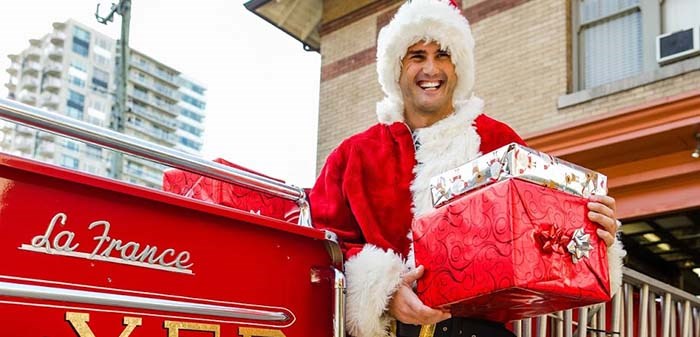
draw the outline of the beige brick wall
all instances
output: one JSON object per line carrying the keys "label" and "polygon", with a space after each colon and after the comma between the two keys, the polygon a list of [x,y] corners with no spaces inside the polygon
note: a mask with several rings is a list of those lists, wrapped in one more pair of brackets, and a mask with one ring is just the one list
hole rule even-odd
{"label": "beige brick wall", "polygon": [[350,73],[342,75],[321,84],[320,93],[318,137],[317,160],[317,174],[322,167],[329,153],[345,138],[372,125],[377,122],[375,110],[376,103],[382,96],[380,87],[377,80],[375,65],[371,64]]}
{"label": "beige brick wall", "polygon": [[322,65],[329,64],[350,56],[365,49],[373,47],[376,42],[376,16],[372,15],[322,37],[321,43]]}
{"label": "beige brick wall", "polygon": [[567,81],[567,68],[566,3],[561,0],[537,0],[526,3],[478,22],[472,26],[476,41],[476,94],[485,100],[487,114],[508,123],[520,133],[524,133],[541,128],[539,124],[556,115],[556,103],[559,96],[566,93]]}

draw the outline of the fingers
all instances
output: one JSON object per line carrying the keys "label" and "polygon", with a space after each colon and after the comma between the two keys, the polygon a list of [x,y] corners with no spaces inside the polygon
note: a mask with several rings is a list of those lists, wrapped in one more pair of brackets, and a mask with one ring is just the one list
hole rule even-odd
{"label": "fingers", "polygon": [[422,266],[418,266],[418,267],[406,273],[402,276],[402,281],[406,284],[411,286],[414,282],[422,277],[424,273],[424,267]]}
{"label": "fingers", "polygon": [[431,308],[423,304],[414,292],[410,288],[405,285],[401,285],[390,302],[389,307],[390,314],[399,321],[410,324],[433,324],[449,318],[452,315],[448,312]]}
{"label": "fingers", "polygon": [[617,212],[616,211],[616,202],[614,198],[610,196],[604,195],[591,195],[589,199],[590,201],[595,202],[601,203],[613,210],[613,213]]}
{"label": "fingers", "polygon": [[614,217],[614,215],[608,215],[604,213],[594,211],[590,211],[587,216],[590,221],[600,224],[604,229],[614,235],[617,229],[617,221]]}
{"label": "fingers", "polygon": [[611,247],[614,242],[614,236],[609,233],[609,232],[599,228],[597,231],[598,236],[605,242],[607,247]]}
{"label": "fingers", "polygon": [[614,238],[619,226],[619,222],[616,218],[616,203],[615,199],[609,196],[592,195],[590,201],[587,205],[589,210],[588,215],[588,219],[599,224],[604,228],[596,230],[598,235],[605,243],[609,248],[614,242]]}

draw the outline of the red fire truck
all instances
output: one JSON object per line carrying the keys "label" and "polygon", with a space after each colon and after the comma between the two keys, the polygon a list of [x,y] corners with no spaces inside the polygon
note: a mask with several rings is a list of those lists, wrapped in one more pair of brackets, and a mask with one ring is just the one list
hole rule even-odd
{"label": "red fire truck", "polygon": [[19,337],[119,337],[157,336],[170,337],[343,336],[344,281],[341,253],[333,234],[311,228],[308,205],[303,190],[262,175],[208,161],[115,132],[8,100],[0,99],[0,118],[56,133],[158,162],[183,171],[237,185],[255,194],[264,193],[272,199],[290,200],[297,204],[298,221],[275,218],[257,210],[236,209],[175,194],[141,187],[0,153],[0,336]]}

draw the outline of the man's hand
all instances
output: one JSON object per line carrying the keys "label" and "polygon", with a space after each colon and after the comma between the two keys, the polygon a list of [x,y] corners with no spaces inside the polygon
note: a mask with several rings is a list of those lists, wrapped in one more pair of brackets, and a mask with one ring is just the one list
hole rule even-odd
{"label": "man's hand", "polygon": [[614,242],[615,236],[619,226],[619,221],[617,220],[615,215],[616,211],[616,202],[614,198],[607,196],[592,195],[589,200],[591,201],[587,204],[589,210],[588,217],[591,221],[596,222],[603,227],[597,230],[598,235],[606,244],[609,248]]}
{"label": "man's hand", "polygon": [[420,266],[415,269],[403,275],[401,283],[389,303],[389,313],[399,321],[408,324],[414,324],[418,325],[433,324],[442,321],[451,317],[451,313],[433,309],[423,304],[412,289],[412,284],[422,276],[424,272],[424,267]]}

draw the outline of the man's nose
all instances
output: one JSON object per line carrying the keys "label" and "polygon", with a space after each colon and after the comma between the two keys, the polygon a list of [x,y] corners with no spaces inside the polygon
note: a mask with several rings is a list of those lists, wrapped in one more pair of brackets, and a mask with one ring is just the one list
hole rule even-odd
{"label": "man's nose", "polygon": [[438,71],[438,70],[437,66],[435,62],[436,61],[431,58],[426,59],[426,60],[423,65],[423,69],[422,69],[425,74],[430,76],[435,75],[437,75]]}

